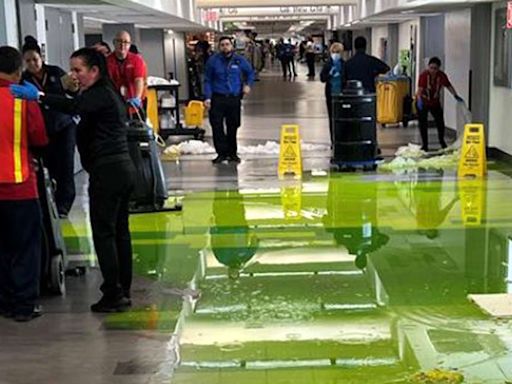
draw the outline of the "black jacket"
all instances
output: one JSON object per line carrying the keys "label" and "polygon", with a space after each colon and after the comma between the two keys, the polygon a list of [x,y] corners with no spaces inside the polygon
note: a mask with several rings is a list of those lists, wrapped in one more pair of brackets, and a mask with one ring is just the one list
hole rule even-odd
{"label": "black jacket", "polygon": [[129,159],[127,136],[127,109],[121,97],[107,80],[100,80],[91,87],[73,99],[68,98],[58,95],[47,94],[41,99],[42,103],[63,112],[71,114],[78,114],[81,119],[77,131],[77,144],[84,169],[90,173],[99,165],[116,161]]}
{"label": "black jacket", "polygon": [[[331,58],[329,58],[327,62],[324,65],[320,74],[320,79],[322,83],[325,83],[325,95],[328,101],[332,98],[332,97],[330,77],[330,72],[332,68],[333,62]],[[345,73],[346,69],[345,68],[346,64],[343,60],[342,63],[342,78],[345,79]],[[344,84],[344,80],[342,80],[342,88]]]}
{"label": "black jacket", "polygon": [[346,62],[345,69],[346,80],[358,80],[362,82],[365,89],[369,92],[373,93],[376,91],[375,82],[376,77],[389,71],[390,67],[382,61],[375,57],[368,55],[362,51],[358,51],[351,59]]}
{"label": "black jacket", "polygon": [[[27,71],[22,74],[22,79],[33,84],[45,93],[57,95],[67,95],[60,79],[67,74],[64,70],[57,66],[43,64],[43,70],[45,74],[42,81],[37,80],[32,74]],[[47,133],[50,137],[70,127],[70,125],[74,125],[71,115],[63,113],[52,108],[50,106],[41,104],[41,108],[46,128]]]}

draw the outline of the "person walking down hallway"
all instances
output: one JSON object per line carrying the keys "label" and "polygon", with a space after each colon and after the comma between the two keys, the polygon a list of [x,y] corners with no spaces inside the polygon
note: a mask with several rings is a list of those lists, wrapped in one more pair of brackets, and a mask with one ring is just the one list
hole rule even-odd
{"label": "person walking down hallway", "polygon": [[316,74],[315,67],[315,60],[316,56],[314,48],[314,44],[313,39],[309,38],[306,44],[305,48],[305,52],[306,60],[308,68],[308,73],[307,77],[312,78],[314,78]]}
{"label": "person walking down hallway", "polygon": [[77,129],[77,142],[83,168],[89,173],[89,196],[90,216],[94,245],[103,277],[101,289],[103,297],[90,307],[92,312],[117,312],[123,310],[131,305],[130,295],[133,259],[129,226],[129,200],[135,181],[136,171],[129,153],[127,138],[127,115],[126,104],[110,81],[104,56],[93,48],[82,48],[72,54],[70,61],[72,77],[78,81],[81,89],[80,94],[73,99],[57,94],[43,93],[29,83],[22,85],[11,85],[11,91],[15,97],[31,100],[35,100],[54,109],[70,114],[78,114],[81,119]]}
{"label": "person walking down hallway", "polygon": [[447,147],[445,140],[445,125],[443,109],[441,105],[441,92],[443,87],[447,88],[458,102],[463,102],[463,99],[459,96],[444,72],[440,70],[441,64],[441,60],[436,57],[432,57],[429,62],[428,68],[420,75],[417,93],[417,107],[419,114],[419,124],[422,141],[422,150],[429,151],[428,134],[428,113],[430,112],[434,118],[438,131],[439,143],[443,149]]}
{"label": "person walking down hallway", "polygon": [[341,93],[343,89],[344,66],[345,64],[342,58],[344,48],[342,44],[338,42],[334,42],[329,49],[330,52],[330,56],[323,68],[320,77],[322,82],[325,83],[325,92],[329,121],[331,144],[332,147],[334,144],[334,127],[332,119],[332,114],[333,110],[332,101],[333,96]]}
{"label": "person walking down hallway", "polygon": [[[52,179],[56,181],[56,187],[55,198],[58,212],[62,219],[67,217],[75,199],[74,162],[76,139],[76,125],[71,115],[65,114],[49,108],[51,107],[40,105],[42,111],[49,140],[49,144],[44,153],[43,159]],[[40,91],[54,94],[65,95],[73,94],[78,88],[71,80],[64,70],[57,66],[48,65],[43,62],[40,48],[36,40],[32,36],[27,36],[22,51],[26,69],[22,75],[23,79],[35,85]]]}
{"label": "person walking down hallway", "polygon": [[288,65],[288,69],[289,77],[297,77],[296,65],[295,63],[296,47],[292,44],[292,40],[290,39],[289,38],[288,43],[285,44],[285,54],[288,60],[287,59]]}
{"label": "person walking down hallway", "polygon": [[283,78],[288,78],[289,62],[288,64],[289,57],[286,53],[286,44],[283,38],[281,38],[276,46],[276,55],[278,60],[280,61],[282,69]]}
{"label": "person walking down hallway", "polygon": [[230,37],[222,37],[219,41],[219,48],[220,52],[210,57],[206,65],[204,90],[205,98],[205,104],[209,111],[210,123],[212,127],[214,145],[218,156],[213,160],[213,164],[218,164],[227,161],[239,163],[240,159],[237,154],[237,131],[241,124],[241,101],[244,96],[249,94],[254,83],[255,73],[248,61],[243,57],[235,53],[233,43]]}
{"label": "person walking down hallway", "polygon": [[[42,314],[37,302],[39,296],[41,252],[41,229],[42,215],[38,197],[37,179],[32,159],[31,152],[34,148],[46,146],[47,140],[43,117],[36,102],[27,102],[14,98],[9,91],[9,86],[20,82],[22,70],[22,56],[18,50],[4,45],[0,50],[0,101],[2,108],[0,112],[0,316],[13,318],[19,322],[26,322]],[[18,136],[20,140],[12,140]]]}
{"label": "person walking down hallway", "polygon": [[355,80],[361,81],[365,90],[370,93],[376,93],[376,88],[375,81],[377,76],[386,73],[390,71],[390,67],[385,63],[379,59],[366,53],[367,45],[367,40],[363,37],[360,36],[355,39],[354,46],[356,52],[354,56],[346,62],[345,71],[345,77],[346,81]]}

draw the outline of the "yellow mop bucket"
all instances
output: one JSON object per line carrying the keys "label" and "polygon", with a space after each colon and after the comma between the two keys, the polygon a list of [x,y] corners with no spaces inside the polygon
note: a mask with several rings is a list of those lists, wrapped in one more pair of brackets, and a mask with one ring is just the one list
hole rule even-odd
{"label": "yellow mop bucket", "polygon": [[187,127],[202,127],[203,123],[205,107],[203,102],[195,100],[190,101],[185,109],[185,123]]}

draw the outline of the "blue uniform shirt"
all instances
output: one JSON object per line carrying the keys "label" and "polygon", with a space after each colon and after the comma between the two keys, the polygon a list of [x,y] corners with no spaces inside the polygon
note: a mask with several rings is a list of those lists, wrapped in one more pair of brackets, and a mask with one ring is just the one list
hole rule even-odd
{"label": "blue uniform shirt", "polygon": [[225,95],[241,96],[242,92],[243,86],[245,84],[252,86],[255,78],[255,73],[248,61],[243,57],[235,53],[230,57],[226,57],[221,53],[217,53],[209,58],[207,62],[205,73],[204,92],[206,100],[211,99],[213,93]]}

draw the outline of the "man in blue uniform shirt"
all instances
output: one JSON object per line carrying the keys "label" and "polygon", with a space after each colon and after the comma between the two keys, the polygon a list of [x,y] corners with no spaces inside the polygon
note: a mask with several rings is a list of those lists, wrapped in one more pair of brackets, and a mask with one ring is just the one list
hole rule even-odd
{"label": "man in blue uniform shirt", "polygon": [[211,162],[218,164],[227,161],[239,163],[240,159],[237,154],[237,132],[241,122],[241,101],[242,97],[249,94],[255,78],[254,70],[245,58],[235,53],[231,37],[222,37],[219,41],[219,53],[211,56],[206,65],[204,90],[206,106],[209,110],[209,116],[213,134],[214,145],[218,156]]}

